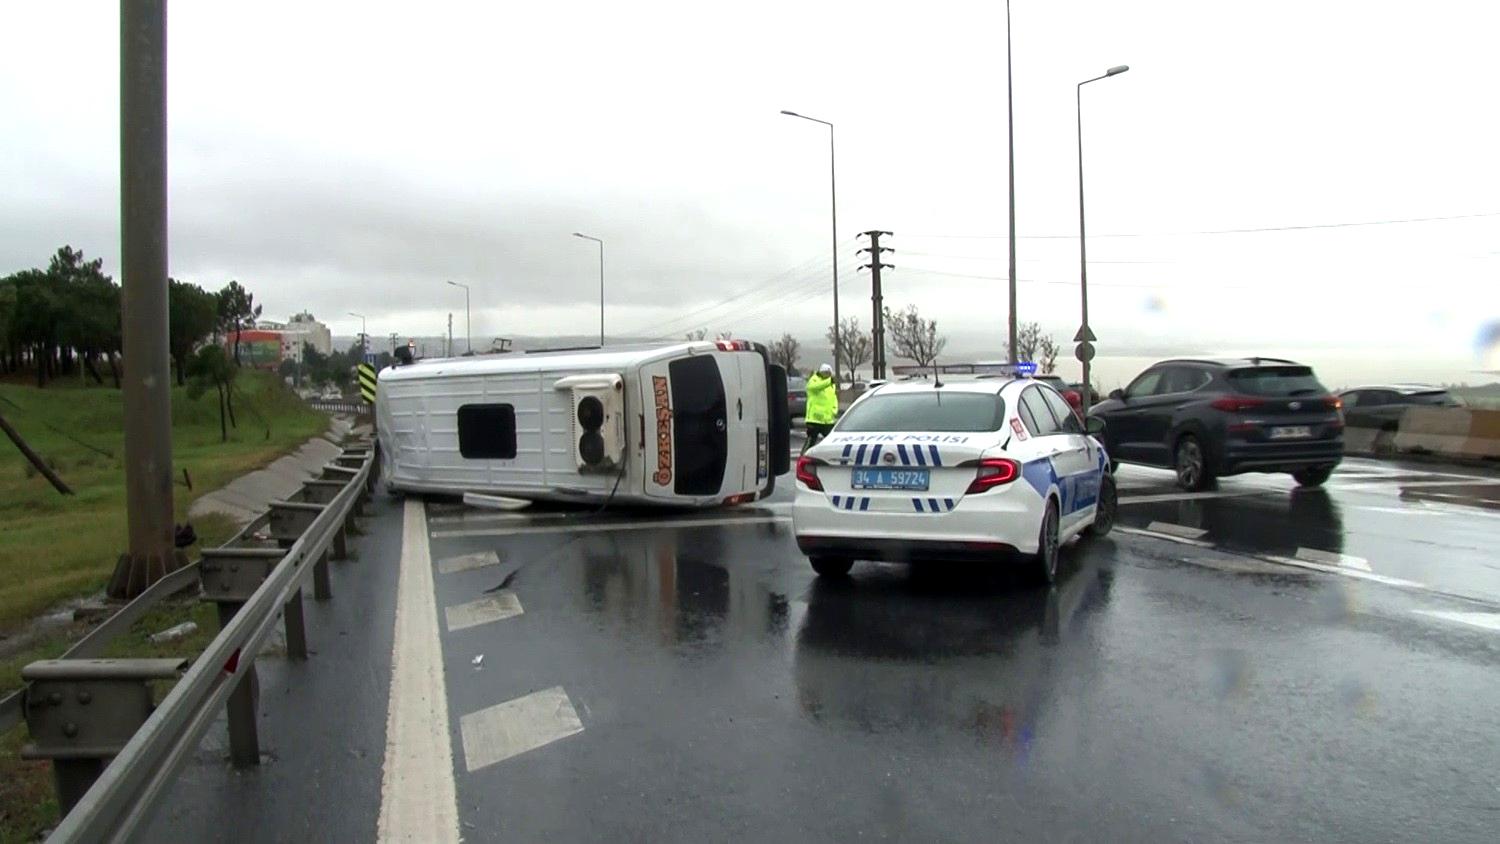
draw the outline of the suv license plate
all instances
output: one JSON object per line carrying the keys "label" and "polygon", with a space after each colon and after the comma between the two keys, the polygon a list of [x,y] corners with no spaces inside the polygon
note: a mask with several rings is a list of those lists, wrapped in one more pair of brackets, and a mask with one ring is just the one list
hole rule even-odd
{"label": "suv license plate", "polygon": [[871,468],[854,468],[850,482],[854,489],[895,490],[913,490],[926,491],[929,487],[929,469]]}
{"label": "suv license plate", "polygon": [[1288,439],[1309,438],[1311,435],[1311,430],[1309,426],[1282,426],[1270,428],[1270,439]]}

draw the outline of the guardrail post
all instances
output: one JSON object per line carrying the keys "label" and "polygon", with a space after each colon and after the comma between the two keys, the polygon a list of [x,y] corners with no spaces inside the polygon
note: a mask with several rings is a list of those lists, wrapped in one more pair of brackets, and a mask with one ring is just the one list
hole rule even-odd
{"label": "guardrail post", "polygon": [[314,565],[313,577],[314,595],[314,600],[327,600],[332,598],[328,563],[329,551],[324,551],[318,558]]}
{"label": "guardrail post", "polygon": [[[237,767],[258,766],[260,759],[258,737],[257,710],[259,685],[256,668],[252,660],[239,677],[226,702],[226,711],[232,764]],[[218,603],[218,611],[221,630],[226,626],[241,604]]]}
{"label": "guardrail post", "polygon": [[175,678],[187,667],[188,659],[95,659],[49,660],[30,663],[22,671],[22,679],[28,683],[23,703],[27,725],[33,741],[21,749],[22,759],[52,759],[57,795],[63,814],[71,809],[99,777],[109,759],[114,758],[153,711],[150,680]]}
{"label": "guardrail post", "polygon": [[335,531],[333,542],[333,559],[344,560],[348,558],[346,532],[346,524],[341,523]]}
{"label": "guardrail post", "polygon": [[284,607],[283,612],[287,652],[290,659],[307,660],[307,651],[302,589],[297,589]]}

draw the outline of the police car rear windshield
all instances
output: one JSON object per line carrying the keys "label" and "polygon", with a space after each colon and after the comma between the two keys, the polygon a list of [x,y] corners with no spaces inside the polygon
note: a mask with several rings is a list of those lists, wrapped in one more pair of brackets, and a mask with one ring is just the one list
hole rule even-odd
{"label": "police car rear windshield", "polygon": [[985,393],[969,393],[936,389],[931,391],[871,395],[851,408],[836,427],[839,432],[983,432],[1000,430],[1005,414],[1003,399],[997,395]]}

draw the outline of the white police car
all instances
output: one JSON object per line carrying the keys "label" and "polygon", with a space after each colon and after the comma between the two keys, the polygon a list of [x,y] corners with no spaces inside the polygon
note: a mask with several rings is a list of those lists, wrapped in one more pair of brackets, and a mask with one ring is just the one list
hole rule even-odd
{"label": "white police car", "polygon": [[1115,518],[1116,494],[1107,454],[1094,435],[1102,431],[1102,421],[1091,417],[1086,427],[1055,388],[1029,378],[1008,376],[942,383],[891,383],[859,398],[822,442],[808,450],[797,462],[794,530],[798,545],[820,575],[846,575],[855,559],[907,562],[918,560],[1008,560],[1020,554],[1048,584],[1055,579],[1060,545],[1083,531],[1099,537],[1109,531]]}

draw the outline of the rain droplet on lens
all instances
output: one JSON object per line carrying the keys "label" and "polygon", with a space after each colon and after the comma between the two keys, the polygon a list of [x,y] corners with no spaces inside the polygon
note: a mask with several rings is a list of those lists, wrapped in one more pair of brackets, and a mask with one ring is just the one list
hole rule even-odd
{"label": "rain droplet on lens", "polygon": [[1492,319],[1481,326],[1476,336],[1475,347],[1479,368],[1487,370],[1500,370],[1500,319]]}
{"label": "rain droplet on lens", "polygon": [[1358,679],[1350,678],[1342,682],[1339,691],[1340,700],[1353,714],[1362,715],[1370,715],[1375,709],[1375,696],[1373,691]]}

